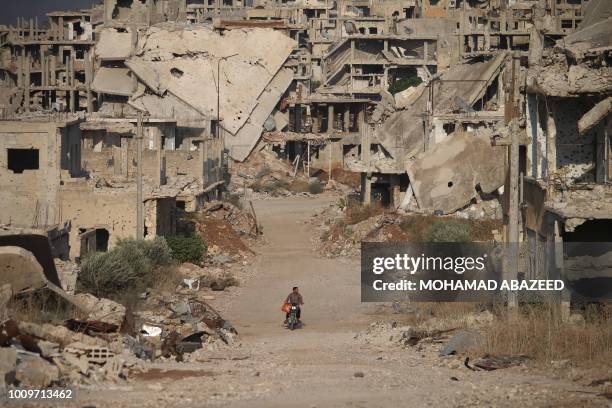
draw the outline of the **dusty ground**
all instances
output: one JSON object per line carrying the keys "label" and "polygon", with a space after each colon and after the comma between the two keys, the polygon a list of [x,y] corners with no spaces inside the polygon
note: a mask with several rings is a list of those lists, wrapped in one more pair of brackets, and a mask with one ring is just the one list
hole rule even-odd
{"label": "dusty ground", "polygon": [[[242,287],[216,303],[240,332],[242,346],[212,353],[200,362],[184,363],[156,363],[151,366],[157,369],[121,385],[78,391],[78,406],[157,406],[192,407],[213,406],[249,407],[392,407],[557,406],[608,406],[605,399],[597,396],[593,389],[565,379],[553,379],[519,367],[491,372],[472,372],[461,366],[457,357],[446,360],[437,357],[438,344],[420,350],[383,347],[359,344],[353,339],[354,335],[382,316],[376,316],[376,305],[360,304],[358,260],[328,259],[319,257],[312,252],[310,239],[312,226],[304,223],[310,215],[329,203],[334,197],[324,196],[315,198],[295,198],[255,202],[258,218],[263,225],[268,244],[255,250],[259,253],[252,276]],[[305,302],[303,319],[306,327],[292,333],[281,327],[281,303],[294,284],[300,286]]]}

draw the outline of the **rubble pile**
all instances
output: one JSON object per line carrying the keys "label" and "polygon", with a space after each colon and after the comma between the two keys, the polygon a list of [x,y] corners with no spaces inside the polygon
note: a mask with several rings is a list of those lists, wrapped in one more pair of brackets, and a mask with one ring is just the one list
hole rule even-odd
{"label": "rubble pile", "polygon": [[[202,267],[189,263],[183,263],[179,268],[179,274],[182,276],[184,284],[191,289],[209,288],[215,291],[223,290],[227,287],[232,286],[237,286],[238,282],[233,273],[221,266],[215,266],[209,265]],[[220,255],[215,257],[219,259]]]}
{"label": "rubble pile", "polygon": [[261,199],[287,197],[297,195],[313,196],[325,190],[346,192],[353,189],[341,182],[354,182],[354,179],[338,171],[332,172],[335,176],[344,175],[337,180],[329,180],[326,172],[312,168],[310,177],[307,177],[307,170],[299,166],[294,166],[279,159],[275,153],[265,149],[252,153],[244,163],[235,163],[231,171],[232,181],[227,189],[233,194],[247,199]]}
{"label": "rubble pile", "polygon": [[203,299],[207,296],[196,293],[187,295],[166,293],[152,296],[147,299],[140,310],[134,314],[135,327],[139,328],[138,341],[132,341],[132,348],[134,352],[143,355],[153,355],[154,357],[173,358],[177,361],[184,361],[186,355],[197,350],[211,351],[223,347],[234,345],[237,333],[233,326]]}
{"label": "rubble pile", "polygon": [[257,223],[255,211],[251,208],[245,208],[244,210],[229,202],[212,201],[203,208],[202,213],[218,220],[224,220],[231,225],[234,230],[243,237],[250,238],[258,238],[262,233],[262,227]]}
{"label": "rubble pile", "polygon": [[191,352],[198,350],[202,353],[235,345],[237,332],[205,299],[210,297],[199,291],[178,289],[176,293],[142,294],[138,311],[130,312],[122,305],[109,299],[97,298],[90,294],[82,293],[72,296],[66,295],[76,308],[75,317],[64,321],[63,325],[22,321],[15,318],[2,319],[0,328],[0,389],[13,386],[35,388],[55,386],[91,385],[101,383],[126,381],[133,372],[147,370],[144,361],[171,359],[183,362]]}
{"label": "rubble pile", "polygon": [[120,335],[115,325],[106,325],[101,322],[71,320],[65,323],[75,331],[63,326],[6,320],[0,326],[0,355],[3,362],[2,371],[3,376],[2,387],[14,385],[22,387],[40,388],[55,385],[71,385],[92,384],[100,382],[125,380],[129,370],[140,363],[123,347]]}
{"label": "rubble pile", "polygon": [[485,241],[498,238],[500,221],[497,217],[488,218],[479,216],[475,218],[457,213],[452,216],[442,217],[417,213],[407,213],[403,211],[390,211],[375,207],[353,207],[353,214],[349,211],[346,205],[347,200],[342,200],[338,203],[332,204],[312,217],[308,222],[314,225],[321,232],[314,242],[326,257],[349,256],[354,256],[359,254],[361,242],[422,242],[429,227],[437,220],[442,221],[459,219],[467,226],[474,241]]}

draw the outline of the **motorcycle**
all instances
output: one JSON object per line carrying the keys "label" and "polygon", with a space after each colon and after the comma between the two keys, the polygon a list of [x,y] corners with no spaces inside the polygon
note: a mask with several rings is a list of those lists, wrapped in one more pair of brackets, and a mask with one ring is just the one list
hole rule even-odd
{"label": "motorcycle", "polygon": [[293,330],[299,326],[300,324],[297,317],[298,309],[299,306],[295,303],[292,303],[289,310],[289,316],[287,320],[286,327],[290,329],[291,330]]}

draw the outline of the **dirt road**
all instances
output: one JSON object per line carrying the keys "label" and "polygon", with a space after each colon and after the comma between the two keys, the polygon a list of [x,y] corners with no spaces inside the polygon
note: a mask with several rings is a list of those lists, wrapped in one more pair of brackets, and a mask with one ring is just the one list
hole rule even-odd
{"label": "dirt road", "polygon": [[[225,309],[225,314],[239,330],[242,346],[228,351],[221,351],[200,362],[154,364],[158,368],[189,371],[170,371],[164,376],[135,381],[111,390],[96,389],[81,392],[81,400],[95,406],[160,406],[303,407],[385,407],[564,406],[605,406],[605,400],[583,392],[572,382],[529,374],[519,368],[489,372],[472,372],[463,367],[458,358],[441,359],[437,356],[438,344],[421,350],[414,348],[378,347],[356,343],[353,336],[381,316],[374,316],[375,306],[360,303],[358,260],[324,259],[313,253],[310,237],[315,233],[305,221],[317,210],[328,204],[332,198],[320,197],[316,199],[298,198],[255,202],[268,244],[258,249],[254,276],[243,286]],[[281,301],[296,284],[304,295],[304,328],[291,332],[282,327]]]}

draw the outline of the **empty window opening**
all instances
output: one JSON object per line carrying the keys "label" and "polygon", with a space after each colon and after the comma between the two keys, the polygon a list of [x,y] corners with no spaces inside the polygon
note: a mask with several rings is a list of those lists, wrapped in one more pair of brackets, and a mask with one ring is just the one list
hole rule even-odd
{"label": "empty window opening", "polygon": [[453,185],[453,182],[451,181],[450,180],[447,184],[447,185],[450,189]]}
{"label": "empty window opening", "polygon": [[176,202],[176,206],[178,209],[185,210],[186,206],[186,202],[181,200],[177,200]]}
{"label": "empty window opening", "polygon": [[24,170],[35,170],[39,169],[39,149],[7,149],[7,167],[15,173],[23,173]]}
{"label": "empty window opening", "polygon": [[109,234],[108,230],[101,228],[95,230],[96,238],[96,251],[99,252],[104,252],[108,251]]}

